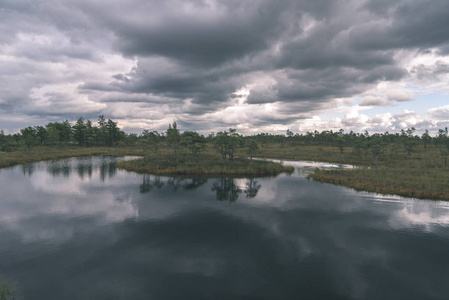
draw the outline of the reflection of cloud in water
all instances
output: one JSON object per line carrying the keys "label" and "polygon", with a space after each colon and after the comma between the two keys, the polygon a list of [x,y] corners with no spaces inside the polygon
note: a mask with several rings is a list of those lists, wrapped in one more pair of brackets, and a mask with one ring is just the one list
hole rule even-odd
{"label": "reflection of cloud in water", "polygon": [[[304,189],[310,193],[296,195],[290,192],[281,206],[257,206],[257,212],[245,210],[226,210],[234,218],[264,229],[264,236],[272,237],[281,254],[303,265],[314,258],[322,259],[326,267],[321,271],[332,275],[326,282],[339,284],[337,289],[344,295],[357,299],[382,299],[380,291],[386,282],[395,285],[405,284],[401,279],[405,276],[411,277],[408,281],[418,285],[406,292],[407,297],[428,295],[431,289],[418,284],[423,282],[421,277],[412,277],[418,274],[428,274],[429,278],[424,282],[434,282],[444,274],[441,269],[428,272],[433,268],[429,261],[436,259],[422,253],[434,253],[443,263],[445,255],[441,248],[447,243],[449,236],[447,231],[449,214],[447,203],[441,203],[444,208],[432,202],[418,201],[411,199],[399,199],[384,197],[380,203],[374,194],[361,194],[348,189],[349,193],[342,192],[339,187],[310,182],[303,185],[300,180],[297,184],[299,190]],[[420,228],[416,228],[417,224],[425,227],[425,231],[445,237],[440,241],[432,241]],[[279,191],[285,190],[283,180],[277,180]],[[278,194],[277,197],[285,197],[285,194]],[[327,200],[323,196],[330,196]],[[409,230],[402,231],[403,227]]]}
{"label": "reflection of cloud in water", "polygon": [[295,160],[290,160],[270,159],[266,159],[271,161],[283,164],[283,165],[290,166],[294,167],[295,169],[294,175],[303,177],[307,176],[311,172],[313,172],[316,168],[327,169],[349,169],[361,167],[362,168],[366,168],[366,166],[358,166],[347,164],[330,163],[324,162],[309,161]]}
{"label": "reflection of cloud in water", "polygon": [[427,231],[432,232],[436,228],[441,228],[441,226],[449,226],[449,204],[444,202],[434,203],[426,203],[415,201],[411,201],[408,204],[406,200],[401,210],[397,211],[395,215],[391,219],[390,224],[396,228],[401,226],[408,227],[416,225],[420,225],[425,227]]}
{"label": "reflection of cloud in water", "polygon": [[[447,204],[376,195],[307,180],[302,176],[281,175],[275,178],[241,179],[218,178],[206,180],[150,176],[120,171],[103,182],[95,169],[91,178],[72,172],[68,178],[58,175],[54,179],[68,186],[62,189],[38,188],[40,184],[51,184],[49,175],[32,186],[33,177],[42,175],[36,168],[31,178],[10,172],[1,172],[0,182],[12,187],[22,187],[19,194],[5,190],[8,199],[1,201],[0,219],[3,226],[2,237],[14,236],[13,242],[0,244],[0,253],[11,253],[15,249],[25,249],[31,258],[11,263],[11,272],[29,268],[38,273],[45,269],[50,259],[64,258],[42,280],[31,274],[25,285],[30,291],[49,279],[71,282],[62,288],[76,299],[95,298],[91,292],[103,293],[103,297],[124,294],[129,298],[177,299],[181,295],[191,299],[210,298],[218,294],[230,300],[243,295],[259,299],[291,299],[293,294],[315,299],[334,299],[340,296],[344,299],[425,298],[445,279],[447,251],[449,236],[447,231],[449,210]],[[241,192],[234,203],[215,201],[216,192],[226,196],[237,190],[251,192],[251,187],[257,190],[252,198]],[[428,263],[434,259],[442,265],[437,268]],[[90,283],[102,282],[93,288]],[[435,233],[443,238],[434,239]]]}
{"label": "reflection of cloud in water", "polygon": [[80,194],[78,195],[84,195],[85,192],[82,188],[83,180],[78,177],[73,176],[69,178],[67,177],[56,177],[46,172],[41,172],[37,171],[35,175],[30,178],[30,182],[32,187],[37,191],[45,193],[53,193],[61,196],[73,194],[72,195]]}
{"label": "reflection of cloud in water", "polygon": [[[9,188],[3,190],[2,205],[0,212],[0,222],[10,230],[21,232],[23,239],[29,241],[45,239],[55,242],[60,242],[70,239],[73,233],[85,225],[90,226],[97,226],[123,220],[137,215],[137,211],[133,204],[129,195],[123,194],[123,186],[129,183],[120,176],[111,178],[105,183],[101,177],[102,159],[94,159],[93,174],[92,178],[77,176],[72,171],[76,168],[77,158],[58,161],[65,171],[56,175],[50,172],[47,162],[36,163],[30,176],[17,178],[11,173],[3,172],[1,180],[3,185]],[[11,168],[8,172],[14,172],[15,168]],[[87,222],[80,222],[81,218]],[[86,163],[86,159],[81,161]]]}
{"label": "reflection of cloud in water", "polygon": [[[388,224],[396,228],[409,228],[415,226],[423,226],[430,232],[437,228],[445,225],[449,225],[449,203],[442,201],[433,201],[412,199],[394,195],[383,195],[375,193],[363,192],[356,191],[352,189],[338,186],[339,194],[345,193],[352,199],[355,197],[361,199],[358,201],[338,201],[334,207],[345,212],[355,212],[366,208],[365,200],[373,203],[382,203],[378,207],[379,212],[388,216]],[[318,162],[306,161],[289,161],[273,160],[296,167],[299,173],[308,173],[317,167],[322,168],[352,168],[355,166],[349,165]],[[299,191],[298,195],[305,197],[309,196],[310,190],[305,193]],[[320,184],[324,186],[329,184]]]}
{"label": "reflection of cloud in water", "polygon": [[383,195],[375,193],[361,192],[350,191],[358,195],[362,199],[377,207],[379,211],[383,211],[386,216],[388,216],[388,226],[398,229],[412,228],[418,226],[424,227],[426,231],[431,232],[443,226],[449,226],[449,202],[443,201],[437,201],[414,199],[393,195]]}

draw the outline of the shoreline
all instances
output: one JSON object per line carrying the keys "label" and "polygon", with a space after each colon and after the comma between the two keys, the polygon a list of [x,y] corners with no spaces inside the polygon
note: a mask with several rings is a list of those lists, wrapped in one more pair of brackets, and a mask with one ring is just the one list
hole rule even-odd
{"label": "shoreline", "polygon": [[[150,158],[150,160],[143,163],[142,153],[140,149],[134,147],[130,148],[109,148],[105,147],[97,148],[72,148],[58,149],[45,147],[41,149],[36,149],[31,152],[27,152],[21,151],[5,153],[0,156],[0,169],[18,165],[43,161],[76,157],[105,155],[116,156],[135,156],[139,158],[128,160],[122,160],[117,163],[117,168],[140,173],[149,173],[157,175],[178,176],[196,175],[203,176],[247,176],[258,177],[275,176],[284,173],[290,173],[294,171],[294,167],[284,166],[278,163],[262,160],[247,160],[240,157],[230,161],[223,161],[216,155],[204,154],[195,158],[189,154],[183,155],[184,160],[180,160],[174,164],[174,158],[167,154]],[[153,163],[151,166],[146,163]]]}
{"label": "shoreline", "polygon": [[[337,170],[333,169],[329,170],[317,168],[309,173],[307,178],[320,182],[334,184],[362,191],[428,200],[449,201],[449,186],[446,181],[448,168],[436,165],[436,161],[425,161],[418,157],[401,157],[387,162],[367,163],[363,158],[358,161],[355,156],[349,161],[343,158],[337,159],[331,156],[311,157],[317,155],[310,149],[306,149],[301,155],[289,153],[284,149],[271,156],[263,151],[253,160],[243,164],[255,166],[260,159],[270,159],[284,161],[307,161],[337,164],[346,164],[366,166],[370,168],[361,168]],[[144,166],[141,161],[130,163],[134,160],[119,162],[117,167],[131,171],[143,173],[151,173],[156,175],[179,176],[275,176],[284,172],[293,172],[293,167],[283,166],[279,168],[272,165],[265,170],[261,167],[253,168],[253,170],[237,165],[242,159],[235,159],[236,164],[227,162],[223,163],[220,157],[217,161],[216,155],[205,153],[196,162],[182,161],[180,166],[173,163],[173,159],[163,160],[163,156],[170,157],[167,151],[161,151],[157,157],[152,157],[149,162],[162,161],[163,168],[152,166]],[[0,157],[0,168],[12,167],[16,165],[63,158],[101,155],[122,156],[142,156],[142,150],[136,147],[122,147],[114,148],[106,147],[84,148],[67,147],[62,149],[46,147],[37,147],[31,152],[22,151],[2,153]],[[188,154],[182,154],[189,159],[193,158]]]}
{"label": "shoreline", "polygon": [[[317,169],[312,173],[308,174],[308,178],[318,182],[338,185],[353,189],[357,191],[371,192],[386,195],[392,195],[423,200],[434,201],[449,201],[449,193],[443,189],[445,187],[440,187],[434,174],[430,174],[420,171],[401,170],[389,168],[371,169],[357,169],[331,170]],[[423,182],[425,178],[427,182],[417,186],[416,182]]]}

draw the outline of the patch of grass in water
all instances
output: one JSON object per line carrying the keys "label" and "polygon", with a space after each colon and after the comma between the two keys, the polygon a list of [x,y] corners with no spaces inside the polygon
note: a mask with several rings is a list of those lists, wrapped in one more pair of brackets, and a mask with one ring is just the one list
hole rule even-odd
{"label": "patch of grass in water", "polygon": [[317,181],[341,185],[361,191],[376,192],[376,193],[397,195],[407,197],[423,199],[442,200],[449,201],[449,186],[447,176],[447,170],[441,168],[435,169],[413,169],[382,167],[377,168],[364,168],[358,169],[330,170],[316,169],[309,177]]}
{"label": "patch of grass in water", "polygon": [[11,299],[12,294],[12,290],[11,285],[3,281],[0,281],[0,300],[4,300]]}
{"label": "patch of grass in water", "polygon": [[255,160],[251,160],[243,158],[238,158],[231,160],[222,160],[218,155],[208,154],[204,154],[199,156],[195,156],[187,154],[183,154],[182,156],[176,157],[169,155],[126,161],[122,161],[118,162],[117,166],[122,169],[143,173],[148,173],[160,175],[214,175],[259,176],[274,176],[284,172],[291,173],[295,169],[290,166],[285,166],[281,164],[269,161]]}

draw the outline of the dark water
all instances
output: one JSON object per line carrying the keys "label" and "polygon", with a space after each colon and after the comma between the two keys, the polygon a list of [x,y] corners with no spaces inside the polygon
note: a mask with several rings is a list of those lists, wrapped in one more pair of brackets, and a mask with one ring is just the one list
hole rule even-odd
{"label": "dark water", "polygon": [[94,158],[78,158],[33,164],[0,170],[0,276],[14,287],[14,299],[339,299],[449,299],[449,204],[442,202],[423,201],[358,192],[341,187],[309,181],[304,177],[310,164],[294,163],[300,168],[293,176],[282,175],[275,178],[235,179],[187,179],[147,176],[116,170],[114,166],[115,158],[98,157]]}

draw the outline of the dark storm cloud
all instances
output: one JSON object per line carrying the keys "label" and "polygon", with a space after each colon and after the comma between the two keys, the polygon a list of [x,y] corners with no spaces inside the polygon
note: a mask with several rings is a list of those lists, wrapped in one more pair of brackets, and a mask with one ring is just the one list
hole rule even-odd
{"label": "dark storm cloud", "polygon": [[64,61],[64,58],[73,58],[91,60],[102,60],[97,49],[107,42],[108,34],[96,27],[94,19],[87,19],[85,13],[73,4],[63,4],[51,1],[2,1],[1,6],[0,15],[3,21],[0,27],[2,34],[0,40],[6,44],[14,47],[14,55],[18,57],[23,57],[38,61]]}
{"label": "dark storm cloud", "polygon": [[121,81],[129,82],[130,81],[128,77],[122,74],[117,74],[112,76],[113,78],[118,80]]}
{"label": "dark storm cloud", "polygon": [[437,61],[434,65],[422,65],[422,64],[415,66],[411,69],[411,73],[416,74],[417,78],[425,80],[435,80],[439,79],[439,77],[449,74],[449,64],[446,63],[441,61]]}
{"label": "dark storm cloud", "polygon": [[[239,76],[234,74],[230,76],[225,71],[217,69],[201,68],[191,68],[165,58],[156,57],[158,58],[144,58],[140,59],[134,72],[127,74],[119,74],[114,77],[118,80],[114,82],[110,83],[109,87],[102,86],[113,90],[119,89],[124,92],[131,93],[141,93],[157,95],[167,98],[178,99],[189,99],[195,108],[187,113],[199,114],[217,109],[218,106],[224,105],[229,98],[241,84]],[[127,78],[129,80],[122,80],[120,76]],[[90,87],[87,84],[83,87]]]}
{"label": "dark storm cloud", "polygon": [[369,86],[382,80],[396,80],[401,78],[406,73],[403,69],[393,65],[391,66],[382,66],[376,67],[367,72],[353,68],[331,67],[323,69],[310,69],[306,70],[290,69],[286,69],[282,74],[277,76],[275,85],[265,87],[262,91],[255,90],[248,98],[248,103],[268,103],[276,101],[288,102],[307,101],[314,100],[316,104],[333,98],[344,97],[362,92],[368,88]]}
{"label": "dark storm cloud", "polygon": [[[268,103],[278,101],[324,101],[337,97],[346,97],[362,91],[383,80],[400,80],[406,73],[394,60],[395,48],[387,43],[392,38],[381,32],[386,41],[382,47],[360,51],[361,42],[357,44],[358,34],[377,33],[376,26],[372,25],[357,32],[358,27],[380,19],[366,12],[367,17],[371,16],[371,20],[347,20],[351,12],[344,12],[345,6],[331,1],[319,1],[312,5],[306,2],[284,2],[278,5],[262,1],[251,3],[230,2],[218,5],[213,9],[202,2],[195,2],[190,6],[197,10],[192,18],[191,11],[181,7],[176,10],[168,10],[174,2],[154,6],[155,10],[148,13],[147,19],[102,17],[118,37],[115,44],[124,54],[142,57],[161,57],[169,62],[171,71],[153,68],[147,63],[139,64],[135,76],[122,84],[123,89],[133,92],[161,94],[182,99],[189,99],[206,106],[211,103],[222,103],[231,97],[232,93],[250,83],[248,73],[260,71],[271,74],[276,81],[270,93],[253,91],[248,103]],[[317,24],[304,36],[303,18],[306,14]],[[388,20],[392,15],[407,16],[397,10],[382,17]],[[272,49],[274,44],[279,44],[280,52]],[[264,60],[263,66],[257,62],[262,56]],[[274,73],[279,71],[284,72],[284,77]],[[135,12],[134,16],[139,16],[143,13]],[[372,3],[368,8],[375,10]],[[157,18],[154,11],[158,12]]]}
{"label": "dark storm cloud", "polygon": [[[32,105],[37,100],[30,96],[37,89],[66,82],[75,83],[79,88],[76,92],[94,102],[110,104],[120,102],[148,102],[163,105],[167,104],[175,110],[181,107],[186,115],[197,116],[216,111],[233,103],[235,92],[243,88],[251,88],[248,104],[308,102],[302,109],[313,111],[336,98],[352,97],[368,90],[383,81],[396,82],[416,73],[418,78],[442,78],[448,68],[443,62],[433,67],[415,65],[410,75],[401,65],[402,54],[410,52],[423,53],[430,50],[440,54],[449,53],[449,3],[443,0],[359,1],[352,0],[340,1],[327,0],[311,1],[236,1],[177,0],[159,1],[92,1],[84,0],[68,2],[48,1],[2,1],[0,6],[0,109],[7,113]],[[100,72],[111,67],[110,54],[117,54],[130,63],[126,71]],[[284,119],[278,122],[287,124],[298,111],[292,111],[288,114],[274,117]]]}
{"label": "dark storm cloud", "polygon": [[275,41],[283,23],[280,19],[281,15],[285,10],[285,4],[266,1],[255,2],[251,1],[223,1],[215,7],[203,1],[193,1],[187,2],[177,1],[152,2],[150,7],[147,0],[144,4],[137,2],[137,9],[144,8],[140,11],[136,10],[130,13],[138,18],[121,17],[114,14],[103,16],[103,20],[107,26],[113,30],[117,37],[114,45],[126,55],[151,56],[156,55],[170,58],[189,65],[195,65],[208,67],[217,65],[233,59],[238,59],[269,47],[270,43]]}
{"label": "dark storm cloud", "polygon": [[[42,105],[35,105],[40,99],[36,97],[35,92],[46,86],[58,85],[63,86],[68,83],[86,80],[84,68],[88,64],[94,64],[103,61],[102,54],[99,49],[107,49],[108,33],[97,29],[92,21],[85,18],[85,14],[73,5],[66,4],[49,1],[0,1],[0,67],[0,114],[23,116],[31,116],[23,118],[22,127],[33,125],[42,125],[50,121],[61,120],[76,115],[90,116],[92,110],[84,107],[82,103],[74,103],[78,97],[67,89],[61,88],[61,94],[41,92],[49,103]],[[21,127],[13,127],[6,120],[1,122],[0,127],[16,130]],[[70,98],[69,104],[65,101]]]}
{"label": "dark storm cloud", "polygon": [[[430,0],[422,1],[411,0],[407,1],[400,1],[391,12],[384,15],[377,15],[381,18],[385,20],[384,26],[380,26],[373,28],[368,24],[357,27],[351,39],[354,45],[363,49],[386,49],[415,47],[419,49],[425,49],[429,47],[436,47],[448,44],[449,29],[448,25],[449,21],[449,5],[447,1],[443,0]],[[376,12],[374,1],[370,1],[368,7],[373,8]]]}

